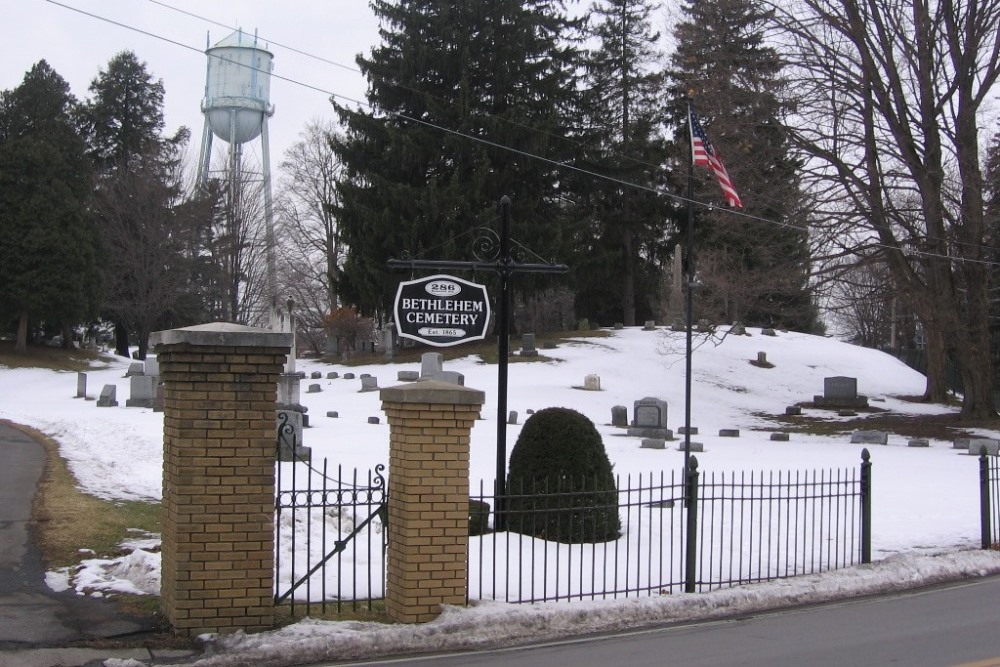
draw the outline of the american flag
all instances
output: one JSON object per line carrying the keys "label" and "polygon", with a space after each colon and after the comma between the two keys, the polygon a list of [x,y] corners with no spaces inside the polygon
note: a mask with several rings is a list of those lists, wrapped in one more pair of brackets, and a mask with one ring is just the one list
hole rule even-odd
{"label": "american flag", "polygon": [[698,119],[693,107],[689,107],[689,123],[690,129],[693,161],[696,166],[705,166],[710,168],[715,175],[723,192],[724,197],[730,206],[742,208],[742,203],[734,188],[727,171],[718,153],[710,142],[704,129]]}

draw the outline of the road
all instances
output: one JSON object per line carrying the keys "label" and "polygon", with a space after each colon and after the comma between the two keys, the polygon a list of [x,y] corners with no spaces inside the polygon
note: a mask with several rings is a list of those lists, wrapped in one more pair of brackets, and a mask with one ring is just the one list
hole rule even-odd
{"label": "road", "polygon": [[909,667],[1000,667],[1000,576],[885,597],[871,598],[767,613],[741,619],[691,624],[486,652],[428,656],[380,661],[326,664],[407,667],[497,667],[501,666],[534,667],[568,666],[577,667],[722,667],[745,665],[831,667],[893,665]]}

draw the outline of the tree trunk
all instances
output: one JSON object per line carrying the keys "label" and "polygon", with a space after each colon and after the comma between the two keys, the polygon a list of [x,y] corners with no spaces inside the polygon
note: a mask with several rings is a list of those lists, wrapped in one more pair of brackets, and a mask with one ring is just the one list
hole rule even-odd
{"label": "tree trunk", "polygon": [[62,343],[61,345],[62,349],[73,349],[73,327],[69,324],[63,324],[61,328],[62,332]]}
{"label": "tree trunk", "polygon": [[115,338],[115,353],[120,356],[130,358],[129,345],[129,332],[127,326],[121,322],[115,322],[114,326]]}
{"label": "tree trunk", "polygon": [[27,312],[22,312],[19,317],[18,324],[17,340],[15,346],[15,353],[27,353],[27,341],[29,317]]}
{"label": "tree trunk", "polygon": [[633,255],[633,234],[631,229],[625,228],[622,233],[624,262],[623,289],[622,293],[623,305],[623,324],[628,327],[636,325],[635,287],[635,263]]}
{"label": "tree trunk", "polygon": [[946,363],[947,359],[946,338],[943,332],[929,321],[925,320],[926,356],[927,360],[925,393],[922,400],[926,402],[943,403],[947,400],[948,390],[946,379]]}

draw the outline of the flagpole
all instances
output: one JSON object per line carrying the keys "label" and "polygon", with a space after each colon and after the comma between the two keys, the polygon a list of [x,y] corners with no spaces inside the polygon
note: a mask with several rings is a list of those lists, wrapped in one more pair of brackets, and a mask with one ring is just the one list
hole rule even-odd
{"label": "flagpole", "polygon": [[[685,416],[684,459],[685,503],[686,507],[689,499],[688,476],[691,440],[691,415],[693,308],[694,264],[694,209],[693,202],[694,158],[693,141],[688,141],[691,148],[688,170],[687,193],[687,232],[685,242],[685,256],[686,260],[685,275],[686,279],[685,302],[686,330],[685,369]],[[690,94],[687,100],[687,112],[690,138],[692,129],[692,104]]]}

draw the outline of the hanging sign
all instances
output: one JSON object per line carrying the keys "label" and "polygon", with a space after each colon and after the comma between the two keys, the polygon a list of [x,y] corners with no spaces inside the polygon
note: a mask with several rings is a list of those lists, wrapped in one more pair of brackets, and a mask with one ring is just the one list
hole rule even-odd
{"label": "hanging sign", "polygon": [[437,347],[445,347],[485,338],[491,314],[486,287],[449,275],[435,275],[415,280],[401,282],[398,287],[394,305],[394,317],[399,336]]}

